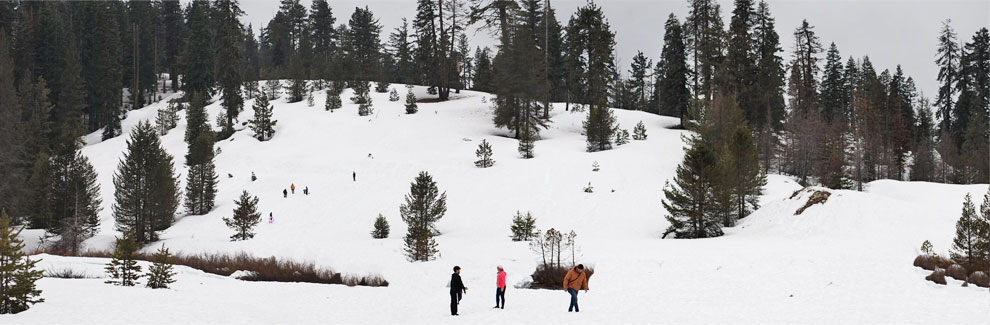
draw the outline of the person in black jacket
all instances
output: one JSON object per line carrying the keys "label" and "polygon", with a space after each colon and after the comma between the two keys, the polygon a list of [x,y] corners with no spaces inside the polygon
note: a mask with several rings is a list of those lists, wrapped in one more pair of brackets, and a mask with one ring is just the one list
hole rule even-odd
{"label": "person in black jacket", "polygon": [[461,268],[458,266],[454,266],[453,270],[454,272],[452,275],[450,283],[451,309],[451,314],[455,316],[458,315],[458,305],[461,298],[462,293],[465,294],[468,288],[464,286],[459,274]]}

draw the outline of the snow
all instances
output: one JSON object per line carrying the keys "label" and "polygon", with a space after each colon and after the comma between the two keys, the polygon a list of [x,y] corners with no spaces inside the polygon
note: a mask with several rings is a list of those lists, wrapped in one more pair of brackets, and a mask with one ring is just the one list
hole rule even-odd
{"label": "snow", "polygon": [[[622,128],[630,129],[642,119],[649,137],[605,152],[587,153],[580,127],[586,113],[564,111],[564,104],[555,104],[552,125],[535,144],[536,159],[520,159],[510,132],[492,127],[489,95],[465,90],[446,103],[419,103],[419,114],[404,114],[405,86],[392,85],[404,100],[389,102],[387,93],[372,93],[375,114],[361,118],[348,90],[343,93],[343,108],[332,113],[324,110],[325,92],[315,92],[316,106],[273,100],[276,135],[268,142],[258,142],[242,124],[234,136],[217,144],[221,151],[216,160],[220,182],[216,209],[204,216],[183,216],[160,237],[167,248],[178,254],[237,252],[307,261],[348,274],[380,274],[391,283],[385,288],[242,281],[181,267],[172,289],[125,288],[104,284],[105,279],[42,279],[39,283],[46,301],[23,313],[0,318],[3,324],[76,323],[416,323],[425,324],[464,323],[937,323],[984,324],[990,317],[990,293],[950,279],[946,287],[922,280],[927,273],[910,265],[922,241],[929,239],[941,253],[948,250],[965,192],[981,199],[988,187],[888,181],[871,182],[866,192],[834,191],[827,203],[810,207],[800,216],[793,215],[807,197],[788,198],[801,187],[786,176],[770,175],[760,209],[720,238],[699,240],[659,239],[667,225],[661,203],[663,183],[671,178],[683,155],[682,131],[667,129],[678,120],[639,112],[615,110]],[[566,313],[569,296],[564,291],[523,289],[540,259],[524,242],[511,242],[509,224],[516,211],[532,211],[540,229],[576,230],[580,263],[595,266],[589,293],[580,293],[581,314]],[[418,171],[428,171],[448,198],[448,214],[438,223],[440,258],[430,262],[407,263],[401,249],[405,226],[397,210]],[[99,142],[99,132],[88,136],[85,152],[97,170],[103,196],[100,233],[85,243],[88,249],[108,250],[115,234],[112,212],[113,175],[124,150],[128,130],[142,120],[152,120],[164,101],[128,113],[123,125],[125,136]],[[260,212],[274,214],[274,223],[262,221],[253,240],[229,242],[232,232],[222,221],[243,189],[260,198]],[[102,278],[105,259],[40,255],[44,269],[72,268]],[[177,127],[161,139],[185,182],[184,110]],[[468,290],[457,318],[449,316],[447,286],[453,265],[459,265]],[[505,267],[510,285],[505,310],[492,310],[496,265]],[[484,169],[474,167],[474,151],[483,138],[493,145],[495,167]],[[392,238],[377,240],[368,235],[379,212],[389,220]],[[239,121],[251,119],[253,100],[247,100]],[[211,122],[222,107],[215,102],[207,107]],[[28,230],[24,236],[37,246],[38,230]],[[281,192],[294,183],[297,192],[284,199]],[[415,87],[418,98],[427,97],[424,87]],[[591,181],[595,193],[581,191]],[[602,170],[593,173],[591,165],[597,161]],[[150,252],[161,246],[157,243],[145,247]]]}

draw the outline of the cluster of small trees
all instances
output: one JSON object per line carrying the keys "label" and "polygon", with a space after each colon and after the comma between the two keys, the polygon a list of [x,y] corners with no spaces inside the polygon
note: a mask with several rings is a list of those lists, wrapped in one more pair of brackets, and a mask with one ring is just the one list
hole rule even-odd
{"label": "cluster of small trees", "polygon": [[956,232],[950,252],[952,258],[961,262],[970,263],[977,263],[982,261],[990,264],[990,190],[988,190],[978,211],[969,194],[965,196],[961,215],[956,224]]}
{"label": "cluster of small trees", "polygon": [[143,277],[147,278],[146,286],[153,289],[167,289],[170,284],[175,282],[174,277],[173,265],[169,263],[172,256],[168,249],[163,246],[152,256],[153,264],[146,273],[141,273],[142,268],[137,261],[139,257],[139,245],[131,234],[126,233],[121,237],[116,238],[114,250],[111,254],[111,261],[106,265],[105,270],[109,277],[106,283],[123,286],[135,286],[138,280]]}
{"label": "cluster of small trees", "polygon": [[544,266],[559,268],[563,267],[563,263],[570,259],[570,265],[575,265],[578,257],[579,251],[576,244],[576,238],[577,234],[573,230],[566,234],[552,228],[542,233],[538,230],[535,230],[535,234],[530,241],[530,247],[532,251],[540,255]]}

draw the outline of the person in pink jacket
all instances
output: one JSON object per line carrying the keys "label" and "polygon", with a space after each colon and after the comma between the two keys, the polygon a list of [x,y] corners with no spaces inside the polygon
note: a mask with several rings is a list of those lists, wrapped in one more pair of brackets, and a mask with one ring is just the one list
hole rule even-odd
{"label": "person in pink jacket", "polygon": [[505,298],[506,282],[506,273],[501,266],[497,266],[497,277],[496,284],[497,288],[496,293],[496,304],[494,308],[499,308],[504,309]]}

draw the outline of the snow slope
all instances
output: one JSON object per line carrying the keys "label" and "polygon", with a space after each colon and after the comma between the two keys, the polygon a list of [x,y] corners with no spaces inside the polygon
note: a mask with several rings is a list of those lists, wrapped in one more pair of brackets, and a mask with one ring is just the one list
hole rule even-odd
{"label": "snow slope", "polygon": [[[966,186],[888,181],[871,182],[867,192],[836,191],[826,204],[812,207],[799,217],[792,214],[805,201],[788,199],[799,186],[784,176],[770,176],[762,208],[720,238],[700,240],[659,240],[667,224],[661,204],[663,182],[671,178],[683,155],[682,131],[666,129],[677,120],[639,112],[616,110],[621,127],[630,129],[642,119],[650,137],[606,152],[587,153],[580,127],[585,113],[564,111],[563,103],[555,106],[552,125],[536,144],[536,159],[518,159],[517,142],[492,126],[488,94],[465,91],[444,103],[420,103],[420,113],[406,116],[401,102],[389,102],[386,94],[372,94],[376,114],[360,118],[347,89],[342,110],[324,112],[325,93],[316,93],[315,107],[275,100],[276,135],[268,142],[258,142],[246,128],[218,145],[217,170],[221,180],[215,210],[204,216],[183,216],[160,237],[166,246],[179,253],[239,252],[309,261],[346,273],[383,275],[391,284],[388,288],[354,288],[324,285],[246,282],[183,268],[174,289],[121,288],[103,284],[101,279],[43,279],[39,285],[48,301],[16,316],[0,316],[3,323],[455,323],[931,323],[984,324],[990,317],[990,292],[976,288],[962,288],[958,281],[942,287],[922,280],[926,273],[910,266],[922,241],[929,238],[939,251],[948,249],[964,192],[981,198],[987,185]],[[566,313],[568,297],[563,291],[509,289],[506,310],[491,310],[496,265],[505,266],[512,286],[523,287],[540,259],[523,243],[510,241],[509,223],[516,210],[532,212],[540,229],[576,230],[581,262],[597,268],[588,293],[580,293],[581,314]],[[401,238],[406,230],[397,210],[418,171],[428,171],[448,197],[448,214],[438,223],[440,259],[412,264],[403,257]],[[101,232],[86,243],[89,249],[108,249],[113,239],[112,178],[125,146],[126,136],[100,142],[92,134],[84,151],[97,169],[104,199]],[[274,213],[275,223],[260,223],[254,240],[229,242],[230,231],[222,221],[243,189],[259,197],[263,214]],[[449,317],[447,283],[452,265],[461,265],[465,284],[470,288],[457,318]],[[101,277],[104,260],[42,256],[44,268],[74,268]],[[184,120],[162,139],[184,181]],[[486,170],[474,167],[474,150],[483,138],[492,143],[496,165]],[[368,234],[378,213],[385,215],[392,227],[392,238],[377,241]],[[143,119],[153,119],[163,102],[129,113],[122,126],[127,130]],[[239,121],[250,120],[252,100],[247,100]],[[298,190],[284,199],[280,191],[294,183]],[[207,106],[211,118],[221,110],[219,102]],[[590,165],[597,160],[602,170],[594,173]],[[590,181],[595,193],[581,191]],[[418,96],[425,97],[425,88],[415,87]],[[404,86],[391,85],[404,95]]]}

